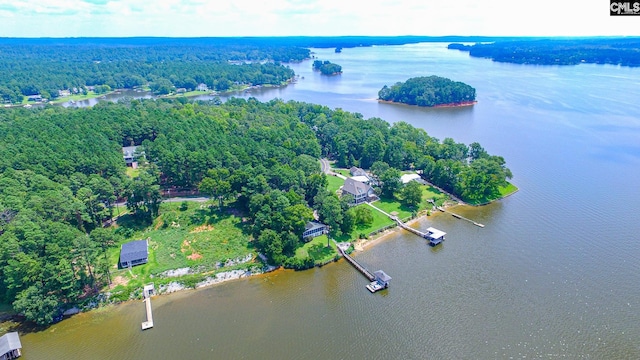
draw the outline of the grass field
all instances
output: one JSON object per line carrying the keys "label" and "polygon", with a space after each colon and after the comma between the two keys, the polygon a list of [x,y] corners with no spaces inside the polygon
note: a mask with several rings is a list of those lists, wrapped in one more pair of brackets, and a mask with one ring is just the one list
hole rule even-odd
{"label": "grass field", "polygon": [[[134,229],[132,234],[122,243],[134,240],[149,239],[149,256],[147,264],[126,269],[118,269],[114,266],[111,277],[117,278],[127,286],[121,286],[119,290],[140,288],[144,284],[150,282],[163,283],[156,275],[168,270],[186,268],[194,269],[199,273],[209,273],[218,269],[219,265],[231,260],[243,258],[251,253],[256,254],[248,236],[243,230],[243,225],[240,218],[226,213],[221,213],[214,208],[198,202],[187,202],[188,206],[186,210],[180,210],[181,203],[163,203],[160,210],[161,216],[157,218],[151,226]],[[109,255],[110,263],[117,264],[119,257],[120,245],[111,249]],[[129,216],[125,215],[117,222],[121,226],[129,221]]]}
{"label": "grass field", "polygon": [[390,214],[396,212],[398,217],[401,219],[405,219],[411,216],[414,209],[410,209],[410,208],[400,203],[398,200],[381,199],[378,201],[376,201],[373,205]]}
{"label": "grass field", "polygon": [[430,208],[431,204],[426,201],[428,200],[435,200],[436,206],[441,206],[445,201],[449,199],[449,196],[436,188],[430,185],[426,185],[423,190],[422,203],[421,201],[420,207],[421,209]]}
{"label": "grass field", "polygon": [[328,175],[327,178],[328,182],[328,186],[327,188],[329,192],[334,193],[342,186],[344,185],[344,180],[336,176]]}
{"label": "grass field", "polygon": [[370,209],[373,217],[373,222],[368,225],[356,225],[354,229],[351,233],[341,235],[335,239],[340,242],[355,240],[363,236],[367,236],[371,233],[379,230],[387,226],[395,224],[394,222],[385,215],[378,211],[372,208],[365,204],[361,204],[356,207],[360,207],[364,206]]}
{"label": "grass field", "polygon": [[329,244],[329,247],[327,247],[327,243],[328,239],[327,235],[323,235],[315,238],[301,247],[296,250],[295,256],[298,258],[303,259],[308,256],[314,259],[316,264],[323,264],[334,259],[337,254],[337,248],[334,242],[332,240]]}
{"label": "grass field", "polygon": [[335,172],[347,177],[351,177],[351,175],[348,169],[331,169]]}

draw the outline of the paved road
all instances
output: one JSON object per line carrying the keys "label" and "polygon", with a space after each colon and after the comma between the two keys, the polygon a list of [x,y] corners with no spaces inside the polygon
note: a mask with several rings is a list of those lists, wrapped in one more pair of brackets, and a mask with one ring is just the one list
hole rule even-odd
{"label": "paved road", "polygon": [[164,202],[180,202],[184,201],[201,202],[205,202],[210,200],[210,198],[200,196],[202,197],[176,197],[168,198],[161,200]]}
{"label": "paved road", "polygon": [[322,172],[326,173],[324,174],[331,174],[330,167],[331,169],[328,159],[324,158],[322,158],[320,159]]}

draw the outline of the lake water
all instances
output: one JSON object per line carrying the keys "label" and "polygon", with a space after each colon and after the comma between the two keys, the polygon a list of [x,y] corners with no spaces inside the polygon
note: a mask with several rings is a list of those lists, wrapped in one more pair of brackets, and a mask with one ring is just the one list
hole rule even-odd
{"label": "lake water", "polygon": [[[130,302],[110,309],[77,315],[42,332],[22,335],[23,359],[157,359],[180,358],[203,359],[329,359],[476,359],[533,358],[640,359],[640,106],[640,69],[586,64],[569,67],[533,66],[497,63],[447,49],[444,43],[346,49],[337,55],[332,49],[314,49],[316,58],[341,64],[344,74],[327,78],[311,71],[311,60],[291,66],[301,76],[297,83],[280,89],[260,89],[238,95],[267,101],[275,97],[317,103],[395,122],[405,121],[441,139],[450,137],[459,142],[480,142],[490,153],[504,156],[520,191],[507,199],[479,208],[459,207],[454,210],[487,226],[482,229],[444,214],[422,219],[418,227],[434,226],[447,232],[447,239],[441,248],[431,249],[423,240],[405,232],[394,234],[355,257],[372,270],[383,269],[392,277],[390,289],[371,295],[365,288],[367,280],[344,261],[304,272],[281,271],[206,288],[153,298],[155,328],[142,332],[139,327],[145,316],[143,302]],[[433,74],[465,82],[477,88],[478,102],[473,108],[427,109],[375,102],[379,88],[415,76]]]}

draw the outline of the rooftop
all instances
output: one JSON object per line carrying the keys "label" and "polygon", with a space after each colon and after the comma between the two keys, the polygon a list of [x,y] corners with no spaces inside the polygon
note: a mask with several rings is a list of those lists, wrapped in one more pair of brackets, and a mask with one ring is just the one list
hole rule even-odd
{"label": "rooftop", "polygon": [[432,227],[430,227],[426,229],[429,234],[430,237],[434,239],[440,239],[445,237],[446,233],[440,230],[436,229]]}
{"label": "rooftop", "polygon": [[413,180],[418,180],[420,179],[420,175],[414,173],[412,174],[404,174],[401,176],[401,180],[403,184],[406,184]]}
{"label": "rooftop", "polygon": [[305,231],[307,231],[315,229],[322,228],[326,227],[326,225],[318,222],[312,221],[310,222],[308,222],[305,227]]}
{"label": "rooftop", "polygon": [[374,274],[378,279],[384,282],[389,282],[387,281],[391,280],[391,277],[381,270],[377,270],[379,271],[375,271]]}
{"label": "rooftop", "polygon": [[369,177],[362,175],[358,176],[352,176],[351,178],[357,181],[361,182],[366,183],[370,181]]}
{"label": "rooftop", "polygon": [[148,256],[147,240],[138,240],[126,243],[122,245],[120,255],[120,262],[122,263],[140,259],[145,258]]}
{"label": "rooftop", "polygon": [[0,356],[5,354],[10,351],[22,348],[18,333],[16,332],[10,332],[0,337]]}
{"label": "rooftop", "polygon": [[371,189],[369,185],[363,183],[352,178],[347,178],[343,186],[343,192],[346,192],[355,195],[360,195],[368,193],[370,189]]}

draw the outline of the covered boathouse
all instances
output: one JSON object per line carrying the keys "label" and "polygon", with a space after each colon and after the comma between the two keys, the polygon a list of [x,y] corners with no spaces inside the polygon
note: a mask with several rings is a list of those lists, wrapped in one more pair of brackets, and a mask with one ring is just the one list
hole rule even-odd
{"label": "covered boathouse", "polygon": [[4,360],[15,359],[21,356],[21,350],[22,346],[17,332],[10,332],[0,337],[0,360]]}
{"label": "covered boathouse", "polygon": [[446,233],[440,230],[434,228],[430,226],[427,230],[426,237],[429,241],[429,245],[433,247],[441,243],[444,241]]}

